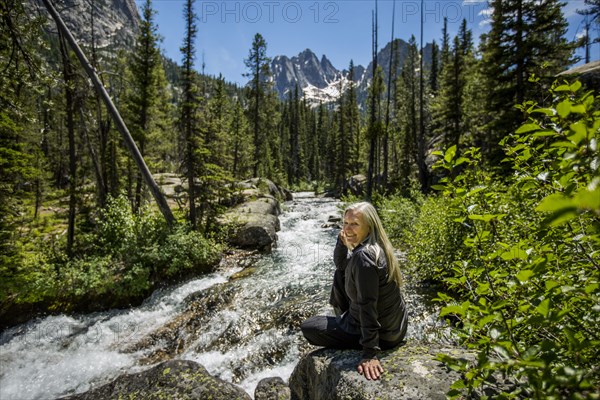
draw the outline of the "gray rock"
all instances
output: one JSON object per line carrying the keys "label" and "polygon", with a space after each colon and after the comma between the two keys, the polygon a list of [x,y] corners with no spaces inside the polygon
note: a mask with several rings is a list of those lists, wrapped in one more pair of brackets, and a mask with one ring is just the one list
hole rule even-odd
{"label": "gray rock", "polygon": [[84,393],[65,398],[71,400],[122,399],[199,399],[227,400],[236,399],[250,400],[250,396],[239,387],[210,375],[202,365],[189,360],[173,360],[158,365],[146,371],[134,374],[120,376],[110,383]]}
{"label": "gray rock", "polygon": [[275,198],[280,201],[289,201],[293,200],[293,195],[289,190],[279,186],[270,180],[263,178],[253,178],[248,180],[240,182],[236,185],[239,187],[243,187],[247,188],[248,185],[257,189],[264,194],[268,193]]}
{"label": "gray rock", "polygon": [[[356,368],[361,358],[361,351],[324,349],[318,350],[303,357],[297,365],[290,378],[291,398],[299,400],[319,400],[323,399],[340,400],[357,400],[378,399],[401,400],[405,399],[444,400],[451,384],[459,378],[458,373],[447,369],[442,362],[436,360],[436,354],[441,353],[463,357],[463,351],[457,349],[423,344],[412,341],[393,350],[382,352],[379,358],[385,371],[380,381],[369,381],[357,372]],[[468,359],[473,357],[468,354],[464,354]]]}
{"label": "gray rock", "polygon": [[[100,48],[111,46],[128,49],[132,48],[135,42],[140,22],[139,14],[135,0],[106,0],[93,2],[95,10],[94,17],[94,43]],[[65,0],[55,6],[60,9],[61,17],[73,35],[80,44],[91,45],[92,41],[92,30],[90,22],[91,5],[87,2],[74,0]],[[47,15],[45,8],[33,0],[29,0],[29,6],[36,15],[40,13]],[[50,27],[56,29],[51,17],[48,15]]]}
{"label": "gray rock", "polygon": [[270,378],[265,378],[260,381],[259,382],[255,390],[254,396],[255,400],[290,400],[291,396],[289,388],[280,377],[272,377]]}
{"label": "gray rock", "polygon": [[249,214],[245,217],[246,221],[236,229],[234,227],[234,232],[230,237],[230,243],[235,246],[244,249],[256,249],[262,251],[270,251],[277,239],[276,231],[279,230],[280,223],[276,216],[268,214]]}
{"label": "gray rock", "polygon": [[[281,212],[279,202],[271,193],[272,188],[270,184],[264,183],[269,189],[269,193],[265,193],[261,192],[261,197],[240,204],[225,213],[219,220],[220,224],[228,227],[228,234],[230,245],[244,249],[253,249],[263,251],[270,251],[272,247],[276,242],[277,238],[276,232],[280,230],[280,222],[277,217]],[[276,186],[271,182],[274,187]]]}
{"label": "gray rock", "polygon": [[362,195],[364,191],[366,186],[367,180],[366,176],[359,174],[360,175],[355,175],[351,177],[346,181],[345,186],[350,193],[354,195]]}
{"label": "gray rock", "polygon": [[237,214],[268,214],[276,216],[280,215],[281,212],[279,202],[275,198],[271,197],[265,197],[252,201],[246,202],[236,207],[233,211]]}

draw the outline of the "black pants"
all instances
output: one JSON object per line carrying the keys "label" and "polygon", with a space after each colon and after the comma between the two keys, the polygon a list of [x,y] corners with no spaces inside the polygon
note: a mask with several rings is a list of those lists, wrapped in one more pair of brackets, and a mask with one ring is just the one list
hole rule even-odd
{"label": "black pants", "polygon": [[337,321],[336,317],[330,316],[314,316],[304,321],[301,325],[302,332],[307,341],[315,346],[319,346],[338,349],[361,349],[362,347],[359,343],[361,336],[348,333],[341,329]]}
{"label": "black pants", "polygon": [[[361,336],[345,332],[339,325],[336,317],[330,316],[314,316],[304,321],[301,325],[301,331],[308,342],[316,346],[319,346],[338,349],[362,349],[360,342]],[[403,341],[391,342],[380,339],[379,344],[382,350],[390,349],[399,345]]]}

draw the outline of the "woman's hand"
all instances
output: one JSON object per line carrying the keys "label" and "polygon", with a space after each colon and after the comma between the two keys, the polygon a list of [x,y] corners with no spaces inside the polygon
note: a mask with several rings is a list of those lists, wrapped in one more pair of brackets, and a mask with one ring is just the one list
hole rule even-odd
{"label": "woman's hand", "polygon": [[352,250],[354,246],[348,242],[344,230],[343,230],[341,231],[340,232],[339,237],[342,243],[350,250]]}
{"label": "woman's hand", "polygon": [[362,359],[357,368],[358,372],[362,375],[364,375],[367,380],[378,380],[381,376],[383,372],[383,368],[380,363],[378,359],[374,358],[375,359]]}

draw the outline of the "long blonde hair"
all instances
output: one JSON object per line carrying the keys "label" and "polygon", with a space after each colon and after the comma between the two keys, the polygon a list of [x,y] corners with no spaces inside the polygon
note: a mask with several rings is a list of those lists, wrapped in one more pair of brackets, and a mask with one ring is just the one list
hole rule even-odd
{"label": "long blonde hair", "polygon": [[393,247],[384,229],[381,221],[376,210],[372,204],[368,202],[361,202],[352,204],[345,209],[344,216],[349,211],[360,212],[369,228],[369,234],[367,238],[367,246],[373,246],[375,250],[376,259],[378,259],[380,250],[383,250],[386,258],[388,269],[388,282],[394,281],[399,287],[402,282],[402,278],[398,261],[394,253]]}

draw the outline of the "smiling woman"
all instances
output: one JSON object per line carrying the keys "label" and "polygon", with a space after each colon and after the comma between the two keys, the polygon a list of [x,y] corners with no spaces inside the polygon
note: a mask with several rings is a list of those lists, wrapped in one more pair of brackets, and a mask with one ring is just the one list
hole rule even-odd
{"label": "smiling woman", "polygon": [[344,227],[338,238],[334,252],[334,262],[336,266],[330,300],[337,316],[315,316],[305,321],[301,326],[302,333],[312,345],[343,349],[363,349],[362,359],[357,367],[358,372],[368,379],[379,379],[384,370],[377,357],[378,351],[397,347],[404,339],[407,328],[407,314],[404,299],[400,291],[400,272],[391,244],[383,228],[376,210],[370,203],[362,202],[349,206],[344,213]]}

